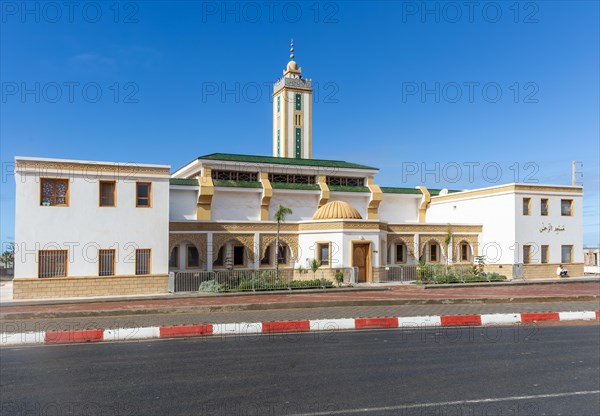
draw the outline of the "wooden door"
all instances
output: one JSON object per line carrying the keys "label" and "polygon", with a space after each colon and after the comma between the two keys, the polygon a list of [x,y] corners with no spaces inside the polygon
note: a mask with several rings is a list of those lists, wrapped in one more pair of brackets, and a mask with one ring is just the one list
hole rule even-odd
{"label": "wooden door", "polygon": [[358,283],[363,283],[367,282],[368,267],[369,243],[363,244],[354,244],[353,249],[353,266],[358,268],[358,274],[357,279]]}

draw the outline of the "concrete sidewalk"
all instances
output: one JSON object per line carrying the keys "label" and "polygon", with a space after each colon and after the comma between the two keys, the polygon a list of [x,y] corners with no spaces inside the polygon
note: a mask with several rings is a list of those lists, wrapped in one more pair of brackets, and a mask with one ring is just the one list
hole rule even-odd
{"label": "concrete sidewalk", "polygon": [[600,300],[600,282],[594,281],[555,284],[532,284],[520,286],[490,286],[439,288],[425,288],[413,285],[404,285],[380,287],[375,290],[276,292],[245,295],[238,294],[185,297],[174,295],[152,299],[100,300],[95,299],[85,302],[48,304],[40,302],[33,302],[29,304],[0,305],[0,318],[4,320],[25,319],[43,319],[83,317],[146,315],[155,314],[232,312],[344,307],[423,305],[466,304],[498,304],[596,301]]}

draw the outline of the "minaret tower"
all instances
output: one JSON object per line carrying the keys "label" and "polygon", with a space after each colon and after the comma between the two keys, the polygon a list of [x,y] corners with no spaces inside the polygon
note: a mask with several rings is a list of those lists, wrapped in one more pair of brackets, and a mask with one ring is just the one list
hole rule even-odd
{"label": "minaret tower", "polygon": [[294,60],[294,43],[292,38],[290,49],[290,60],[280,79],[274,84],[273,101],[273,156],[280,157],[310,159],[312,155],[312,81],[301,77],[301,69]]}

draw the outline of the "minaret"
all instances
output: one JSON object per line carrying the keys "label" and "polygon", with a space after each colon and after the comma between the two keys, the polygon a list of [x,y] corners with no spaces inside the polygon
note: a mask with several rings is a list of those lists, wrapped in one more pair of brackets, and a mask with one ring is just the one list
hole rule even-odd
{"label": "minaret", "polygon": [[273,156],[308,159],[312,158],[312,80],[302,78],[301,71],[294,59],[294,43],[292,38],[290,48],[290,60],[280,79],[274,84],[273,101]]}

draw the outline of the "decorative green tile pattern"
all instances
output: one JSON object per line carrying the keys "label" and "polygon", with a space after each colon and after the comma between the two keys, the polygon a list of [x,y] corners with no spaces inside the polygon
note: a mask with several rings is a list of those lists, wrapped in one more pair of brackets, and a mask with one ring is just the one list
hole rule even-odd
{"label": "decorative green tile pattern", "polygon": [[360,186],[348,186],[332,185],[327,186],[329,187],[330,191],[347,192],[365,192],[369,193],[370,191],[368,187]]}
{"label": "decorative green tile pattern", "polygon": [[194,179],[178,178],[171,178],[170,181],[170,185],[191,186],[197,186],[199,185],[198,180]]}
{"label": "decorative green tile pattern", "polygon": [[356,169],[378,170],[377,168],[359,164],[335,160],[301,159],[266,156],[247,155],[218,153],[211,154],[199,157],[198,160],[209,160],[230,161],[246,163],[257,163],[306,166],[339,168]]}
{"label": "decorative green tile pattern", "polygon": [[251,188],[262,188],[262,186],[260,182],[243,181],[225,180],[213,180],[213,182],[214,186],[223,187],[230,187]]}
{"label": "decorative green tile pattern", "polygon": [[271,182],[271,185],[273,189],[283,189],[306,190],[314,190],[319,191],[320,189],[319,185],[309,184],[303,184],[285,183],[281,183]]}

